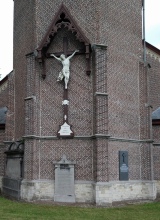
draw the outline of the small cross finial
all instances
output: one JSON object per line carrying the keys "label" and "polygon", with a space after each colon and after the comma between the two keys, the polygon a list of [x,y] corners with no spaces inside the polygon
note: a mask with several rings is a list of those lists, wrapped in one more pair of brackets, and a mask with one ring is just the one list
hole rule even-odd
{"label": "small cross finial", "polygon": [[65,162],[67,160],[66,155],[63,155],[62,157],[62,161]]}

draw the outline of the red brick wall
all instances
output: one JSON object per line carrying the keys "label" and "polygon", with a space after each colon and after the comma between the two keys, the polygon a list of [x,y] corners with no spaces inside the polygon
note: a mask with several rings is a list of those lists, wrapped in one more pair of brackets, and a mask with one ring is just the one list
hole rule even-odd
{"label": "red brick wall", "polygon": [[[150,45],[147,45],[147,61],[150,65],[150,68],[148,68],[149,88],[149,98],[150,96],[149,102],[152,107],[151,110],[151,112],[156,110],[156,109],[160,107],[160,51],[154,47],[150,48]],[[152,129],[153,135],[153,161],[154,175],[154,179],[156,180],[160,180],[160,126],[158,125],[153,125]]]}
{"label": "red brick wall", "polygon": [[[96,66],[92,65],[92,72],[90,77],[85,74],[86,62],[84,55],[74,57],[71,62],[71,76],[69,84],[69,123],[73,125],[75,136],[91,136],[96,131],[115,138],[126,138],[126,143],[118,142],[104,143],[104,139],[95,141],[93,150],[93,144],[91,140],[83,141],[79,154],[74,155],[75,147],[79,144],[76,139],[70,140],[64,140],[44,141],[42,147],[42,141],[26,141],[25,164],[26,178],[33,179],[39,178],[39,175],[44,178],[53,178],[52,168],[50,160],[59,160],[63,153],[67,153],[70,160],[77,160],[79,167],[87,163],[90,170],[85,176],[77,173],[84,173],[84,168],[77,170],[76,179],[93,180],[92,172],[96,170],[97,174],[93,176],[99,181],[118,180],[118,170],[117,159],[119,150],[128,150],[129,154],[130,179],[150,179],[148,144],[141,145],[136,141],[134,145],[127,141],[131,139],[149,139],[148,113],[144,106],[147,99],[145,72],[139,61],[142,61],[141,24],[141,0],[137,1],[130,1],[126,0],[120,1],[115,0],[111,1],[80,1],[64,0],[63,2],[85,34],[92,44],[107,44],[107,48],[105,56],[100,49],[98,53],[100,57],[99,59],[92,57],[92,64],[96,63]],[[35,60],[33,55],[25,58],[25,54],[33,51],[39,45],[62,2],[61,0],[54,1],[50,0],[36,2],[15,0],[15,21],[14,44],[15,93],[15,139],[19,139],[23,135],[50,136],[56,136],[56,133],[63,120],[63,107],[61,103],[63,99],[63,84],[55,81],[62,66],[54,59],[46,59],[46,78],[42,79],[41,75],[43,70],[39,63]],[[62,39],[63,35],[67,35],[70,40],[69,45],[69,50],[76,49],[80,45],[71,34],[67,32],[59,31],[51,45],[48,52],[62,51]],[[104,56],[106,64],[103,79],[104,77],[106,83],[106,89],[98,92],[108,93],[107,98],[101,98],[93,99],[94,93],[98,91],[98,83],[93,76],[97,73],[101,77],[101,65],[97,66]],[[94,101],[99,107],[105,103],[104,111],[99,113],[103,113],[105,124],[103,128],[99,117],[94,118],[93,109]],[[96,155],[97,163],[95,168],[90,169],[93,162],[91,159],[93,155],[92,149]],[[139,158],[143,156],[143,163],[142,170],[138,169],[140,163]],[[37,156],[39,151],[47,153],[40,154],[40,158]],[[32,97],[29,99],[24,101],[24,97]],[[39,174],[43,168],[45,173]],[[84,148],[89,149],[83,153]],[[93,130],[93,125],[98,127]],[[115,155],[111,160],[110,155]],[[59,152],[57,157],[55,152]],[[139,174],[143,172],[145,176]],[[99,111],[99,108],[94,110]]]}
{"label": "red brick wall", "polygon": [[159,54],[155,53],[155,52],[148,49],[147,52],[147,61],[150,65],[152,67],[148,69],[148,74],[150,85],[150,91],[149,89],[150,97],[150,104],[151,104],[153,108],[152,111],[156,110],[159,106],[160,108],[160,51]]}
{"label": "red brick wall", "polygon": [[[139,107],[137,104],[139,100],[138,89],[138,79],[137,75],[138,71],[141,45],[141,1],[134,3],[131,1],[123,1],[121,4],[116,1],[91,1],[86,1],[82,3],[74,1],[64,1],[64,4],[69,8],[72,15],[84,32],[85,35],[90,39],[91,43],[103,43],[108,45],[108,55],[107,70],[109,101],[109,122],[110,134],[130,138],[138,138],[138,122]],[[26,1],[21,2],[17,0],[15,3],[15,20],[14,65],[16,77],[16,122],[19,126],[16,126],[16,135],[18,139],[24,132],[24,99],[26,95],[24,91],[26,79],[26,65],[25,54],[34,50],[37,45],[43,37],[50,23],[62,2],[60,0],[53,3],[53,1],[38,2],[35,8],[33,3]],[[46,61],[51,63],[46,65],[49,72],[52,68],[52,67],[56,61]],[[42,84],[45,90],[48,85],[47,81],[52,74],[48,74],[47,79]],[[121,130],[113,124],[120,124],[123,126]],[[35,35],[32,34],[35,33],[37,42],[35,44]],[[50,98],[49,94],[46,89],[46,93]],[[55,44],[59,48],[60,50],[60,45]],[[55,82],[55,77],[51,79]],[[25,11],[25,7],[27,7],[27,12]],[[36,23],[32,22],[36,19]],[[33,32],[33,24],[35,26]],[[58,66],[56,71],[59,71]]]}
{"label": "red brick wall", "polygon": [[[5,107],[9,108],[8,107],[8,76],[7,76],[1,81],[0,82],[0,108]],[[0,138],[0,144],[2,144],[5,139],[5,130],[0,130],[1,133]]]}
{"label": "red brick wall", "polygon": [[34,31],[36,27],[35,26],[35,1],[31,1],[25,0],[23,1],[19,0],[15,0],[14,3],[14,54],[14,58],[13,67],[15,71],[15,105],[16,109],[15,114],[15,139],[21,139],[21,138],[24,134],[24,129],[25,131],[24,124],[24,114],[25,110],[24,105],[24,99],[26,95],[26,59],[25,55],[30,52],[34,51],[35,47],[36,47],[35,42],[35,38]]}
{"label": "red brick wall", "polygon": [[160,180],[160,158],[159,160],[160,156],[160,145],[158,146],[154,146],[153,149],[153,163],[154,177],[155,180]]}
{"label": "red brick wall", "polygon": [[107,23],[103,25],[104,29],[102,29],[104,34],[101,38],[105,36],[102,42],[105,40],[108,46],[107,74],[108,78],[108,95],[109,134],[113,136],[126,138],[133,139],[139,139],[139,84],[138,84],[140,72],[139,71],[139,64],[141,52],[141,1],[135,1],[133,5],[133,1],[106,1],[107,9],[105,18]]}
{"label": "red brick wall", "polygon": [[38,141],[40,140],[25,140],[25,153],[24,164],[25,174],[24,178],[30,180],[35,179],[54,179],[54,166],[53,161],[59,161],[64,153],[70,161],[76,161],[75,170],[75,179],[78,180],[89,180],[87,181],[93,180],[92,154],[93,152],[93,142],[90,140],[73,139],[69,140],[45,140]]}
{"label": "red brick wall", "polygon": [[[8,76],[7,76],[1,81],[0,82],[0,108],[3,107],[8,107]],[[4,163],[5,157],[4,153],[5,149],[6,149],[4,144],[3,141],[5,141],[5,133],[6,135],[5,129],[1,130],[0,128],[0,175],[1,177],[4,173]]]}
{"label": "red brick wall", "polygon": [[6,132],[5,137],[6,135],[5,140],[8,141],[14,141],[15,135],[15,71],[12,71],[8,76],[8,102],[7,106],[8,108],[6,120]]}
{"label": "red brick wall", "polygon": [[0,82],[0,108],[3,107],[7,107],[8,103],[8,76],[7,76],[2,80]]}

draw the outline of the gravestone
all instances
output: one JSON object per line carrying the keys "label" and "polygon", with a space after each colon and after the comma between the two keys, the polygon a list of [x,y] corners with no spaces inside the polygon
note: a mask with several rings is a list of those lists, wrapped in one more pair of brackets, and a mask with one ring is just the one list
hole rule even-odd
{"label": "gravestone", "polygon": [[124,181],[128,180],[128,151],[119,151],[119,180]]}
{"label": "gravestone", "polygon": [[20,141],[16,141],[18,142],[12,142],[7,151],[5,152],[6,156],[6,163],[5,176],[3,177],[2,184],[2,190],[4,195],[10,196],[17,199],[20,199],[20,196],[21,182],[23,178],[23,163],[24,147],[24,143]]}
{"label": "gravestone", "polygon": [[63,155],[61,160],[58,162],[54,162],[55,168],[55,188],[54,201],[59,202],[75,202],[75,197],[74,180],[74,168],[75,162],[68,161],[65,155]]}

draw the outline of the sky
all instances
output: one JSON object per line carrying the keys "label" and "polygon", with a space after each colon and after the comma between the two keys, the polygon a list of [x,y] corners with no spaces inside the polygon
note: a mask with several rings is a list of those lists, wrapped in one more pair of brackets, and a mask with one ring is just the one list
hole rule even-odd
{"label": "sky", "polygon": [[[0,80],[6,76],[6,75],[12,71],[13,67],[13,0],[1,0],[0,3],[0,28],[1,32],[0,37]],[[146,41],[156,47],[160,49],[160,11],[159,13],[160,7],[160,0],[145,0],[145,23]]]}

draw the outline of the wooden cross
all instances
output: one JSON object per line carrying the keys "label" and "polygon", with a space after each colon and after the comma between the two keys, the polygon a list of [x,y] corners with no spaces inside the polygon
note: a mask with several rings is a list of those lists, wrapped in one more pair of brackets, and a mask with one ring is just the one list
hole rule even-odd
{"label": "wooden cross", "polygon": [[[65,89],[64,87],[64,92],[62,104],[64,108],[63,109],[63,124],[60,129],[57,133],[57,136],[60,137],[64,138],[68,137],[69,138],[73,138],[74,134],[74,133],[71,129],[71,125],[68,124],[68,107],[69,103],[68,98],[68,89]],[[64,37],[63,40],[63,52],[53,53],[57,56],[61,56],[59,55],[64,54],[66,58],[69,54],[70,56],[73,52],[74,51],[69,51],[68,53],[68,41],[67,37]]]}
{"label": "wooden cross", "polygon": [[[90,75],[91,71],[90,68],[90,48],[89,44],[85,44],[83,48],[77,50],[79,50],[78,54],[77,52],[76,55],[80,55],[85,54],[87,62],[86,74],[89,75]],[[68,51],[68,41],[67,37],[64,37],[63,40],[63,51],[61,52],[55,52],[54,55],[56,56],[60,56],[62,54],[66,55],[64,56],[66,57],[72,54],[75,51]],[[47,58],[52,58],[49,53],[46,53],[45,56]],[[46,74],[45,76],[45,73],[43,78],[45,78]]]}
{"label": "wooden cross", "polygon": [[[64,37],[63,40],[63,52],[66,58],[69,54],[70,56],[70,53],[68,53],[68,41],[67,37]],[[68,104],[65,104],[64,107],[64,113],[63,122],[67,122],[68,124]],[[64,100],[67,100],[68,102],[68,89],[64,89],[64,97],[63,95]],[[72,51],[71,54],[73,53]]]}
{"label": "wooden cross", "polygon": [[[72,54],[74,51],[68,51],[68,41],[67,37],[64,37],[63,40],[63,51],[59,52],[54,52],[55,57],[56,56],[61,56],[59,55],[64,54],[66,57]],[[76,55],[80,55],[85,54],[85,47],[78,50],[80,51],[76,53]],[[50,53],[47,53],[45,54],[46,58],[54,58],[50,56]]]}

